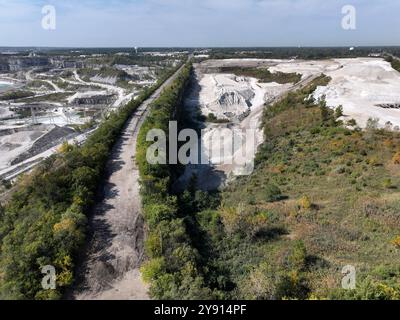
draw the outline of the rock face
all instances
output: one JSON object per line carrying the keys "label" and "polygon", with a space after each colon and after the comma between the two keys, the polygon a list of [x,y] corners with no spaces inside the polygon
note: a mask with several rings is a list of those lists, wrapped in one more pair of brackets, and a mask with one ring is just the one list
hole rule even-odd
{"label": "rock face", "polygon": [[8,72],[10,70],[9,66],[8,59],[4,58],[0,58],[0,72]]}
{"label": "rock face", "polygon": [[52,58],[32,56],[26,56],[24,57],[0,57],[0,72],[16,72],[24,70],[33,67],[47,67],[51,66],[57,68],[80,68],[84,67],[84,63],[79,60],[68,60],[61,58]]}
{"label": "rock face", "polygon": [[203,114],[214,114],[218,119],[236,120],[242,117],[242,115],[248,113],[252,106],[255,95],[251,81],[249,79],[227,74],[207,74],[202,77],[201,81],[200,104]]}
{"label": "rock face", "polygon": [[55,126],[52,130],[37,140],[35,142],[31,148],[14,159],[11,163],[11,165],[15,165],[20,163],[55,146],[72,137],[77,135],[77,132],[71,128],[67,127],[61,127]]}
{"label": "rock face", "polygon": [[22,57],[18,58],[9,58],[8,61],[9,67],[9,71],[16,72],[14,71],[19,71],[32,67],[41,67],[48,66],[50,63],[49,59],[44,57]]}
{"label": "rock face", "polygon": [[114,95],[110,94],[111,95],[97,95],[85,97],[79,97],[72,101],[73,106],[74,105],[106,105],[110,104],[115,100]]}
{"label": "rock face", "polygon": [[381,108],[388,109],[400,109],[400,103],[388,103],[386,104],[377,104],[376,106]]}

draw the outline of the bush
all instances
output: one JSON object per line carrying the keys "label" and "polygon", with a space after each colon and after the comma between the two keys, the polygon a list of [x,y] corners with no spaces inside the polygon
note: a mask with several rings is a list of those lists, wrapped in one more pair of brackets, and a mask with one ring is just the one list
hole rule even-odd
{"label": "bush", "polygon": [[250,208],[248,208],[242,204],[235,208],[222,208],[220,211],[221,218],[227,234],[231,236],[236,234],[242,237],[254,238],[261,230],[267,226],[268,222],[268,218],[267,213],[261,212],[256,212]]}
{"label": "bush", "polygon": [[165,271],[165,262],[163,258],[157,258],[147,261],[141,268],[141,272],[143,280],[147,283],[151,283],[151,281],[155,280],[161,276]]}
{"label": "bush", "polygon": [[336,108],[335,111],[335,115],[336,119],[337,119],[343,116],[344,115],[343,112],[343,106],[340,106]]}
{"label": "bush", "polygon": [[390,179],[385,179],[383,182],[383,187],[387,189],[389,189],[393,188],[392,180]]}
{"label": "bush", "polygon": [[265,201],[269,202],[273,202],[278,201],[282,199],[282,193],[280,189],[274,184],[268,184],[265,189],[264,193],[264,197]]}
{"label": "bush", "polygon": [[400,163],[400,151],[398,152],[393,156],[392,160],[394,164],[399,165]]}
{"label": "bush", "polygon": [[307,196],[303,196],[299,201],[299,205],[301,209],[308,210],[312,208],[312,206],[313,206],[311,201],[309,197]]}
{"label": "bush", "polygon": [[289,269],[292,270],[299,272],[303,270],[305,268],[306,264],[307,251],[305,245],[303,241],[296,241],[289,255],[287,260],[288,262]]}
{"label": "bush", "polygon": [[400,236],[397,236],[396,238],[392,240],[392,244],[399,249],[400,249]]}

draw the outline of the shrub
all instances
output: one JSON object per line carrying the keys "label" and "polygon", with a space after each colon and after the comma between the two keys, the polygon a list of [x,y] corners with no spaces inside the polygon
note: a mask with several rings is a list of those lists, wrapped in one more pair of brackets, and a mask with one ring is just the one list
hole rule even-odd
{"label": "shrub", "polygon": [[357,123],[355,119],[351,119],[346,122],[347,126],[354,127],[358,126],[357,125]]}
{"label": "shrub", "polygon": [[393,156],[392,160],[394,164],[399,165],[400,163],[400,151],[398,152]]}
{"label": "shrub", "polygon": [[144,264],[141,268],[141,272],[143,280],[147,283],[149,283],[154,280],[158,278],[164,272],[165,268],[165,263],[164,258],[156,258],[150,260]]}
{"label": "shrub", "polygon": [[268,184],[265,189],[264,193],[264,197],[265,201],[269,202],[273,202],[278,201],[282,199],[282,193],[280,189],[274,184]]}
{"label": "shrub", "polygon": [[400,249],[400,236],[398,236],[394,239],[393,239],[391,243],[395,246]]}
{"label": "shrub", "polygon": [[305,268],[306,264],[307,251],[305,245],[303,241],[296,241],[287,259],[290,271],[291,270],[297,271],[301,271]]}
{"label": "shrub", "polygon": [[231,235],[237,234],[243,237],[253,238],[264,228],[267,226],[268,221],[268,217],[267,213],[263,212],[256,212],[250,208],[246,207],[241,203],[237,208],[222,208],[220,212],[223,224],[227,233]]}
{"label": "shrub", "polygon": [[308,210],[312,208],[312,203],[310,199],[306,194],[305,196],[304,196],[299,200],[299,204],[300,208],[305,209],[303,210]]}
{"label": "shrub", "polygon": [[393,187],[392,180],[388,178],[389,179],[385,179],[383,182],[383,187],[389,189]]}
{"label": "shrub", "polygon": [[335,109],[335,115],[336,119],[340,118],[341,117],[344,115],[343,112],[343,106],[341,105]]}

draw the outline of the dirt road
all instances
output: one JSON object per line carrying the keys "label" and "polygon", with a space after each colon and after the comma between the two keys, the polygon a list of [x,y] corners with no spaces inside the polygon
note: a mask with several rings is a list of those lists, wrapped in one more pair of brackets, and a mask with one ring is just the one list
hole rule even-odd
{"label": "dirt road", "polygon": [[144,250],[143,245],[145,235],[143,219],[141,213],[141,203],[139,191],[139,172],[134,158],[139,130],[149,110],[148,106],[159,96],[163,89],[173,81],[179,73],[181,69],[165,82],[163,86],[142,104],[128,123],[112,152],[107,169],[109,176],[108,181],[104,184],[103,200],[95,206],[94,211],[89,223],[90,227],[90,236],[83,261],[78,271],[78,277],[76,286],[67,298],[81,300],[140,300],[149,299],[147,286],[142,282],[139,269],[143,259]]}

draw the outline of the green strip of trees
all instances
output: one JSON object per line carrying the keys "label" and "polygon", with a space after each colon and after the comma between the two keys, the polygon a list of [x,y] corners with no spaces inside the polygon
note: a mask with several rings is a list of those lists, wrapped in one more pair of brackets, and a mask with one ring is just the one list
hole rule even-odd
{"label": "green strip of trees", "polygon": [[141,190],[144,216],[149,229],[146,245],[146,252],[149,260],[142,268],[142,274],[145,281],[150,283],[150,296],[156,299],[209,299],[214,296],[212,291],[205,286],[203,272],[201,265],[201,256],[194,245],[190,229],[190,211],[181,210],[178,196],[171,193],[171,186],[180,166],[166,165],[150,165],[146,159],[147,148],[153,143],[146,141],[146,134],[152,129],[160,129],[168,133],[169,121],[178,119],[182,110],[181,106],[184,93],[189,83],[192,69],[192,64],[188,63],[171,86],[165,90],[159,99],[152,105],[150,114],[141,128],[138,141],[137,156],[141,179]]}

